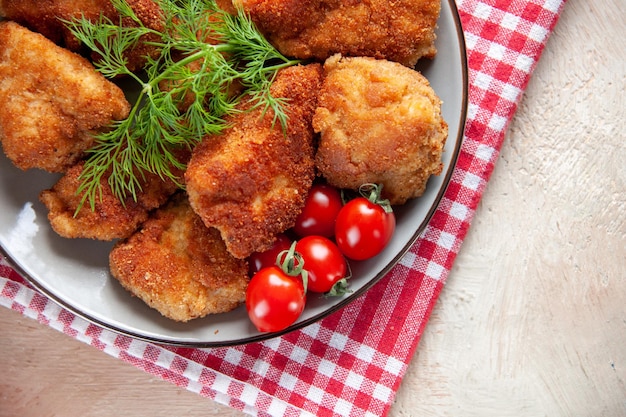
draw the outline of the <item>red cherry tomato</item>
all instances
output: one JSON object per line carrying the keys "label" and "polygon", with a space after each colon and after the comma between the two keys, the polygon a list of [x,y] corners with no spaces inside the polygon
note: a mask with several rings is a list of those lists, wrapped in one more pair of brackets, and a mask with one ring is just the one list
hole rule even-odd
{"label": "red cherry tomato", "polygon": [[335,219],[343,204],[339,190],[327,184],[314,184],[311,188],[307,196],[303,210],[297,218],[294,228],[295,233],[301,237],[312,235],[317,235],[327,237],[333,237],[335,228]]}
{"label": "red cherry tomato", "polygon": [[335,239],[340,250],[347,258],[355,260],[363,260],[371,258],[380,253],[389,242],[395,230],[395,215],[391,212],[387,212],[382,206],[362,197],[358,197],[345,204],[337,217],[335,233]]}
{"label": "red cherry tomato", "polygon": [[303,267],[308,273],[307,284],[307,290],[319,293],[329,293],[337,283],[342,279],[342,289],[337,287],[337,292],[332,294],[340,295],[345,293],[346,284],[347,262],[337,246],[330,240],[322,236],[307,236],[297,242],[295,248],[296,252],[300,254],[304,262]]}
{"label": "red cherry tomato", "polygon": [[246,293],[246,308],[250,319],[257,329],[262,332],[275,332],[285,329],[296,321],[304,309],[306,301],[305,291],[301,277],[288,275],[280,268],[276,266],[270,266],[261,270],[253,276],[249,283]]}
{"label": "red cherry tomato", "polygon": [[256,252],[250,255],[249,260],[249,273],[251,277],[259,271],[263,268],[276,265],[277,256],[284,250],[288,250],[292,243],[288,236],[282,233],[277,235],[277,239],[269,249],[263,252]]}

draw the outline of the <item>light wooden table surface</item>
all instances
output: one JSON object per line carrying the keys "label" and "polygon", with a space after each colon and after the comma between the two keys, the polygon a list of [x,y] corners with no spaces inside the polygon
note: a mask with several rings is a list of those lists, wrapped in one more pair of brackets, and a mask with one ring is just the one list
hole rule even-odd
{"label": "light wooden table surface", "polygon": [[[537,68],[508,133],[500,157],[471,228],[390,412],[390,416],[458,416],[503,417],[626,416],[626,67],[626,5],[623,0],[569,0]],[[104,353],[5,308],[0,308],[0,416],[23,417],[178,416],[240,416],[242,414],[158,379]]]}

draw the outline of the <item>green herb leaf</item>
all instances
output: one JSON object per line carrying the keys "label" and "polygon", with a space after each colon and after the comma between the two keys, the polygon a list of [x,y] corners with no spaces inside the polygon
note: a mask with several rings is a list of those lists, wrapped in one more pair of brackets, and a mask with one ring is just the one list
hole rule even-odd
{"label": "green herb leaf", "polygon": [[[125,0],[112,0],[121,17],[119,23],[103,17],[94,22],[83,17],[65,23],[70,31],[99,57],[95,63],[96,69],[108,78],[128,77],[137,85],[138,93],[127,119],[113,123],[105,132],[97,135],[95,146],[88,151],[88,157],[81,178],[82,184],[78,192],[84,193],[81,206],[88,201],[92,210],[101,195],[101,182],[108,174],[108,183],[116,197],[123,201],[130,196],[136,200],[145,173],[153,173],[180,183],[172,168],[185,168],[175,156],[178,149],[191,149],[206,135],[219,133],[226,127],[225,116],[233,113],[238,102],[243,96],[252,98],[255,108],[262,107],[264,115],[270,108],[277,120],[285,130],[288,116],[284,108],[285,101],[270,94],[270,87],[277,70],[299,63],[283,56],[261,35],[247,14],[240,9],[236,15],[231,15],[218,8],[213,0],[156,0],[163,13],[165,30],[160,32],[145,26]],[[126,54],[139,43],[143,42],[158,49],[158,57],[147,57],[142,75],[128,70]],[[241,94],[233,96],[231,92],[234,85],[242,86]],[[135,25],[124,26],[121,19],[131,19]]]}

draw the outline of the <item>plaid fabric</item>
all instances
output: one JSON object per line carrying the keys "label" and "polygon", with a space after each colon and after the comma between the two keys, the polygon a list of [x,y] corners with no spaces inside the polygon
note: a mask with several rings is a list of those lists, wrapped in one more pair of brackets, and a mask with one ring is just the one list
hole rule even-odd
{"label": "plaid fabric", "polygon": [[31,288],[4,260],[0,261],[0,303],[120,359],[182,387],[252,415],[267,416],[379,416],[386,415],[469,226],[478,203],[492,171],[508,125],[542,51],[564,5],[565,0],[457,0],[467,46],[470,88],[466,136],[450,186],[423,235],[401,261],[390,273],[359,299],[318,323],[275,339],[231,348],[200,349],[159,346],[116,334],[88,322],[63,309]]}

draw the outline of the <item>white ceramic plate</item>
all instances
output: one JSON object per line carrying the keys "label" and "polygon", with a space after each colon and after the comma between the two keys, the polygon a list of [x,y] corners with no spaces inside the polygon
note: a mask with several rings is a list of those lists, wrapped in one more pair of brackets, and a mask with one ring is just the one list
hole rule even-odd
{"label": "white ceramic plate", "polygon": [[304,326],[322,318],[357,298],[384,276],[399,260],[423,231],[444,193],[451,176],[462,141],[467,105],[467,75],[466,56],[462,31],[454,0],[443,0],[437,42],[438,54],[434,60],[420,63],[418,68],[430,81],[433,88],[443,101],[442,113],[449,126],[449,135],[443,156],[444,172],[430,180],[425,194],[397,210],[397,230],[390,245],[377,257],[368,261],[351,264],[353,275],[350,285],[353,292],[341,298],[309,297],[305,311],[298,322],[284,332],[270,334],[257,332],[249,320],[243,306],[232,312],[194,320],[188,323],[178,323],[165,318],[123,289],[108,273],[108,254],[113,244],[81,239],[70,240],[59,237],[51,228],[47,220],[47,211],[38,199],[39,192],[53,185],[59,177],[34,170],[24,172],[18,169],[2,154],[0,158],[0,244],[4,253],[17,269],[38,289],[63,307],[84,318],[113,331],[146,340],[160,343],[204,347],[233,345],[266,339]]}

